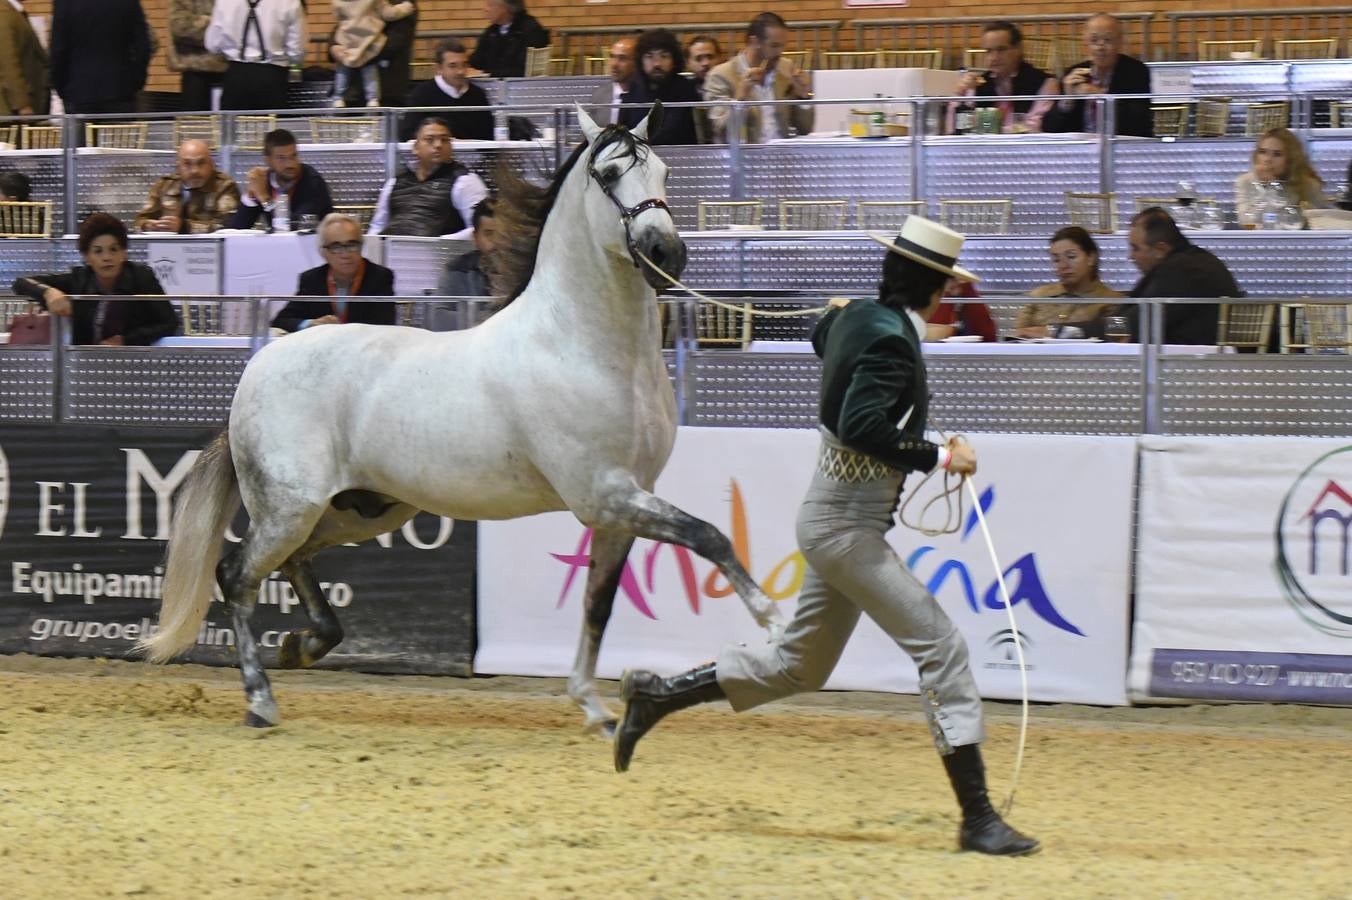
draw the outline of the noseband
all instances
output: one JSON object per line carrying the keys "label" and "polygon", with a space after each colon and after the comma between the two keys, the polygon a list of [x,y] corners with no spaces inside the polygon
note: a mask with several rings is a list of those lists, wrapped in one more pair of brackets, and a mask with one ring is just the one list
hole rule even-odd
{"label": "noseband", "polygon": [[612,202],[619,212],[625,231],[626,244],[635,268],[640,268],[639,253],[631,234],[631,222],[640,214],[650,209],[661,209],[671,217],[671,212],[664,200],[657,198],[648,198],[631,207],[626,207],[615,195],[611,186],[598,173],[593,162],[588,163],[588,174],[598,185],[607,198]]}

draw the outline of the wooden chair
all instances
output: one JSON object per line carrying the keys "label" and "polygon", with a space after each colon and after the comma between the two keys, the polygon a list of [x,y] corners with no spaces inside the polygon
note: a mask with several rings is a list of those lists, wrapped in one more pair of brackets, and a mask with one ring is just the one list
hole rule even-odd
{"label": "wooden chair", "polygon": [[1270,129],[1276,127],[1287,127],[1290,122],[1290,105],[1288,101],[1277,101],[1277,102],[1249,104],[1246,108],[1246,120],[1245,133],[1249,136],[1261,135]]}
{"label": "wooden chair", "polygon": [[1152,114],[1154,137],[1160,137],[1170,136],[1181,137],[1186,135],[1189,109],[1187,105],[1168,105],[1164,106],[1152,106]]}
{"label": "wooden chair", "polygon": [[1055,44],[1053,40],[1045,38],[1033,38],[1025,37],[1022,45],[1024,59],[1031,64],[1045,71],[1055,73],[1059,71]]}
{"label": "wooden chair", "polygon": [[1334,101],[1329,104],[1330,128],[1352,127],[1352,101]]}
{"label": "wooden chair", "polygon": [[1307,353],[1329,352],[1352,353],[1352,307],[1345,305],[1310,304],[1283,304],[1281,308],[1280,328],[1282,353],[1302,352]]}
{"label": "wooden chair", "polygon": [[0,238],[47,238],[51,237],[52,219],[52,201],[0,201]]}
{"label": "wooden chair", "polygon": [[725,229],[733,225],[759,227],[762,221],[763,205],[761,201],[713,201],[699,200],[697,212],[697,229],[701,231]]}
{"label": "wooden chair", "polygon": [[884,49],[879,51],[879,65],[885,68],[919,68],[942,69],[942,51],[935,49],[894,50]]}
{"label": "wooden chair", "polygon": [[582,74],[586,76],[604,76],[609,74],[609,61],[607,56],[585,56],[583,60]]}
{"label": "wooden chair", "polygon": [[376,210],[375,204],[334,204],[333,212],[350,216],[360,223],[364,232]]}
{"label": "wooden chair", "polygon": [[277,128],[277,115],[239,115],[234,118],[234,145],[237,149],[254,150],[263,150],[265,134]]}
{"label": "wooden chair", "polygon": [[212,151],[219,150],[222,142],[222,120],[220,115],[187,115],[174,118],[174,147],[181,145],[184,140],[204,140]]}
{"label": "wooden chair", "polygon": [[20,126],[20,134],[19,147],[24,150],[53,149],[60,149],[62,145],[62,128],[58,126],[38,126],[24,124]]}
{"label": "wooden chair", "polygon": [[1117,196],[1115,192],[1101,193],[1087,193],[1066,191],[1064,196],[1070,223],[1083,228],[1091,233],[1104,234],[1113,234],[1118,230],[1117,211]]}
{"label": "wooden chair", "polygon": [[1261,59],[1262,39],[1245,39],[1243,40],[1208,40],[1200,41],[1198,45],[1198,59],[1202,61],[1227,61],[1235,58],[1233,53],[1249,53],[1253,59]]}
{"label": "wooden chair", "polygon": [[1087,58],[1088,54],[1080,37],[1060,37],[1055,39],[1058,69],[1052,70],[1055,75],[1063,72],[1073,64]]}
{"label": "wooden chair", "polygon": [[4,125],[0,123],[0,143],[9,144],[11,149],[18,148],[19,137],[18,139],[19,128],[17,124]]}
{"label": "wooden chair", "polygon": [[1222,303],[1220,307],[1217,346],[1252,349],[1259,353],[1266,353],[1274,314],[1274,304],[1232,304]]}
{"label": "wooden chair", "polygon": [[435,76],[437,71],[436,65],[431,62],[411,62],[409,69],[409,76],[410,80],[415,82],[432,80]]}
{"label": "wooden chair", "polygon": [[862,200],[857,203],[856,225],[860,230],[899,233],[906,219],[911,215],[928,216],[926,201],[866,201]]}
{"label": "wooden chair", "polygon": [[986,51],[982,48],[967,48],[963,54],[963,67],[968,69],[981,70],[986,70]]}
{"label": "wooden chair", "polygon": [[825,70],[852,70],[876,68],[880,65],[880,52],[875,49],[865,51],[824,51],[821,55],[821,68]]}
{"label": "wooden chair", "polygon": [[1012,199],[972,199],[970,200],[940,200],[940,224],[966,234],[1008,234],[1012,216]]}
{"label": "wooden chair", "polygon": [[797,65],[798,69],[802,71],[810,71],[813,69],[814,57],[814,51],[810,48],[801,50],[785,51],[781,53],[781,57],[787,59]]}
{"label": "wooden chair", "polygon": [[1287,40],[1279,40],[1275,42],[1275,58],[1281,60],[1312,59],[1335,59],[1338,54],[1338,38],[1319,38],[1317,39]]}
{"label": "wooden chair", "polygon": [[553,76],[572,76],[576,60],[570,56],[565,58],[551,58],[548,62],[548,75]]}
{"label": "wooden chair", "polygon": [[313,118],[309,120],[312,142],[317,143],[379,143],[382,138],[382,120],[378,118],[369,118],[346,117],[342,118]]}
{"label": "wooden chair", "polygon": [[524,77],[542,77],[550,75],[550,63],[552,56],[552,47],[547,46],[538,48],[528,48],[525,65]]}
{"label": "wooden chair", "polygon": [[712,304],[701,303],[695,311],[696,347],[718,347],[744,350],[750,344],[752,319],[750,302],[743,304],[739,310],[733,310]]}
{"label": "wooden chair", "polygon": [[811,230],[815,231],[840,230],[844,227],[844,221],[848,206],[848,201],[843,199],[830,199],[828,200],[780,200],[779,205],[779,229],[784,230]]}
{"label": "wooden chair", "polygon": [[1195,135],[1203,137],[1224,137],[1228,131],[1230,102],[1228,98],[1199,99],[1196,104],[1196,112]]}
{"label": "wooden chair", "polygon": [[144,122],[121,124],[103,124],[85,123],[85,138],[87,146],[116,149],[144,150],[146,145],[149,123]]}

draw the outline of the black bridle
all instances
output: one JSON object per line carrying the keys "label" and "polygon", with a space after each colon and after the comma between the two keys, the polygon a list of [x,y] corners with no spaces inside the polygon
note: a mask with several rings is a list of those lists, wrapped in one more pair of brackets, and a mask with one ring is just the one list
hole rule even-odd
{"label": "black bridle", "polygon": [[[608,199],[612,202],[619,212],[625,231],[626,244],[635,268],[641,269],[638,250],[634,242],[631,231],[631,222],[640,214],[651,209],[661,209],[674,219],[665,201],[659,198],[648,198],[631,207],[626,207],[615,194],[610,184],[605,181],[595,167],[594,152],[588,162],[588,174],[598,185]],[[635,137],[635,153],[639,152],[638,148],[645,145]]]}

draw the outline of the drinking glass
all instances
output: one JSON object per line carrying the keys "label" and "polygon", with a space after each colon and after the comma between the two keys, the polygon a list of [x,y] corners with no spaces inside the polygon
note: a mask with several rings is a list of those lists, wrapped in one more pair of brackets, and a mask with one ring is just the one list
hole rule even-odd
{"label": "drinking glass", "polygon": [[1104,319],[1105,327],[1105,338],[1108,342],[1119,343],[1128,343],[1130,339],[1130,330],[1127,316],[1109,316]]}
{"label": "drinking glass", "polygon": [[1220,207],[1214,203],[1208,203],[1199,206],[1198,210],[1200,218],[1199,227],[1206,230],[1222,230],[1224,226],[1224,216]]}
{"label": "drinking glass", "polygon": [[307,213],[299,216],[299,222],[300,230],[305,231],[314,231],[317,227],[319,220],[317,214]]}

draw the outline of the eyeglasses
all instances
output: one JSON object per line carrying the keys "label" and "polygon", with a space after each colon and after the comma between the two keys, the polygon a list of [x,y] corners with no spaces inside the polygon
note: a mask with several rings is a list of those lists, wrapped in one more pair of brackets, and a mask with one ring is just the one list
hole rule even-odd
{"label": "eyeglasses", "polygon": [[362,242],[358,241],[351,241],[347,242],[335,242],[323,245],[322,249],[331,253],[352,253],[359,252],[362,247]]}

